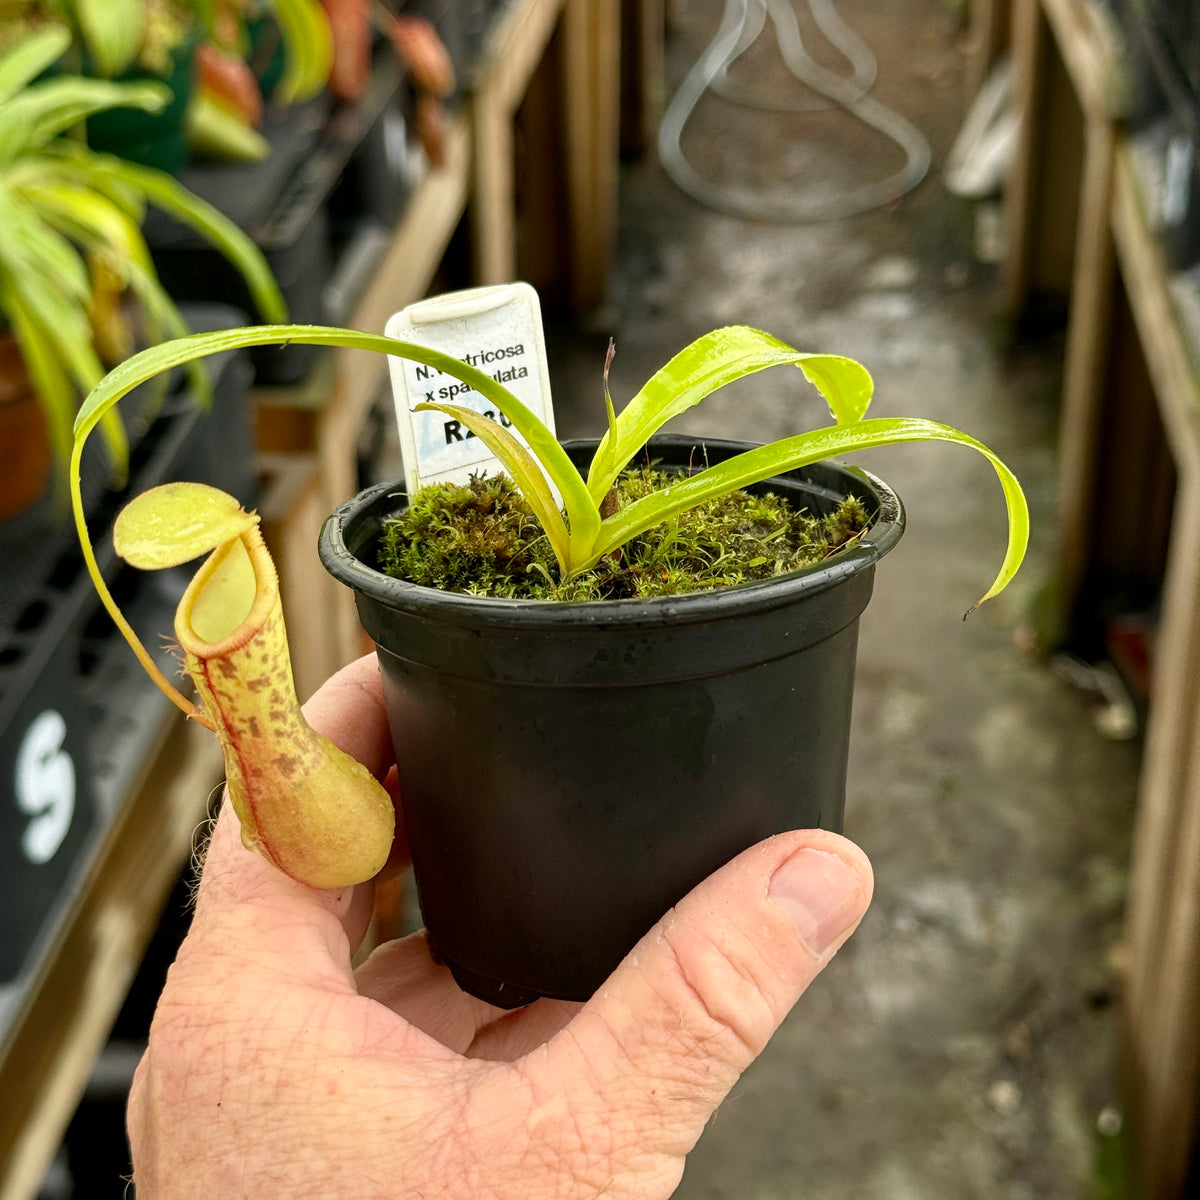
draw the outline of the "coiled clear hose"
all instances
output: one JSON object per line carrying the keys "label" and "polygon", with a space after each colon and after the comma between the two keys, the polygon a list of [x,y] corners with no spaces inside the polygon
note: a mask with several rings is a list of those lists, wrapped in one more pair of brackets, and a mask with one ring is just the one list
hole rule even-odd
{"label": "coiled clear hose", "polygon": [[[658,144],[663,167],[682,190],[703,204],[732,215],[784,223],[810,223],[853,215],[890,203],[915,187],[928,172],[931,156],[928,142],[912,123],[868,94],[877,70],[871,48],[842,21],[831,0],[807,0],[818,28],[851,65],[852,75],[842,76],[818,64],[805,50],[796,14],[788,0],[726,0],[721,26],[672,99],[660,125]],[[760,36],[769,15],[774,26],[781,55],[790,72],[822,99],[838,106],[898,144],[907,157],[904,167],[892,176],[831,195],[814,195],[798,192],[796,186],[765,191],[744,185],[716,182],[700,174],[685,157],[681,145],[682,130],[707,89],[736,103],[773,111],[803,111],[826,106],[822,101],[773,102],[738,89],[728,77],[729,66]]]}

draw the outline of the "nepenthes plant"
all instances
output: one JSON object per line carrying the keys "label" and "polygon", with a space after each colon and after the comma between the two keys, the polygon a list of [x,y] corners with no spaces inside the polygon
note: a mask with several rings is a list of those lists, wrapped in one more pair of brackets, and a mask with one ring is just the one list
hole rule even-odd
{"label": "nepenthes plant", "polygon": [[[985,456],[1000,481],[1008,511],[1008,543],[999,573],[974,607],[999,593],[1017,572],[1028,542],[1029,513],[1017,478],[992,450],[956,428],[920,418],[866,418],[874,383],[863,365],[838,355],[802,353],[768,334],[744,326],[715,329],[679,352],[617,413],[605,388],[608,430],[584,476],[552,434],[511,392],[485,373],[437,350],[375,334],[318,326],[276,325],[201,333],[154,346],[121,363],[89,394],[77,418],[70,478],[75,520],[89,571],[107,609],[156,683],[188,715],[213,729],[221,741],[232,802],[242,823],[243,839],[289,875],[315,887],[342,887],[372,877],[386,859],[393,835],[393,807],[385,791],[363,768],[311,729],[302,716],[293,686],[276,575],[253,513],[244,511],[236,499],[200,484],[167,484],[135,499],[113,526],[114,549],[131,565],[148,569],[177,566],[207,554],[178,607],[174,627],[199,703],[187,698],[158,669],[111,597],[95,562],[79,488],[81,450],[90,432],[130,390],[159,373],[223,351],[290,342],[364,349],[415,361],[466,383],[511,422],[511,431],[464,405],[432,405],[465,425],[487,445],[516,483],[544,530],[564,579],[578,575],[646,530],[706,500],[824,459],[883,445],[934,439],[964,445]],[[835,424],[746,451],[609,513],[605,502],[619,473],[662,425],[728,383],[779,364],[795,366],[826,400]]]}

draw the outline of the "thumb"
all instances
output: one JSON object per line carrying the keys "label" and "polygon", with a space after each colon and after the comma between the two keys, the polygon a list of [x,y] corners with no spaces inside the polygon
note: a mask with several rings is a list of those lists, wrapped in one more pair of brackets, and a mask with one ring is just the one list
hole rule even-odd
{"label": "thumb", "polygon": [[690,1149],[721,1100],[762,1049],[802,993],[858,925],[871,899],[871,867],[862,851],[840,836],[819,830],[779,835],[744,852],[692,891],[639,944],[564,1032],[548,1045],[544,1065],[554,1072],[584,1071],[595,1087],[597,1106],[610,1115],[612,1129],[629,1129],[642,1149],[679,1157]]}

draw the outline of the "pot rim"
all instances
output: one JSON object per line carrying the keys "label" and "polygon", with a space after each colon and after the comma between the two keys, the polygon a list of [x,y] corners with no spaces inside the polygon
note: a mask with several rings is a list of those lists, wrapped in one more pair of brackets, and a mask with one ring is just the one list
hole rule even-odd
{"label": "pot rim", "polygon": [[[869,471],[831,459],[768,478],[756,486],[766,488],[772,483],[825,485],[807,476],[827,474],[854,481],[874,497],[878,507],[870,528],[851,549],[839,552],[825,561],[770,579],[677,596],[591,601],[536,600],[478,596],[435,589],[393,578],[363,562],[349,547],[344,534],[351,521],[386,498],[408,495],[403,483],[377,484],[340,505],[325,521],[318,540],[321,563],[340,582],[350,587],[358,597],[415,616],[461,624],[542,629],[549,633],[565,624],[576,630],[582,625],[601,627],[656,627],[693,621],[710,621],[752,610],[761,611],[794,603],[803,595],[817,595],[870,568],[894,547],[905,528],[904,504],[890,486]],[[755,443],[668,433],[651,438],[650,449],[706,448],[734,453],[753,448]],[[599,439],[576,439],[562,443],[568,451],[596,447]]]}

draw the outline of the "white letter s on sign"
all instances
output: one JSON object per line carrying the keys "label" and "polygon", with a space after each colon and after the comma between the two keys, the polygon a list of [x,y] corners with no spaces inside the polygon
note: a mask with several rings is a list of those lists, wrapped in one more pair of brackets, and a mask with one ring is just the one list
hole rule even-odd
{"label": "white letter s on sign", "polygon": [[59,849],[69,829],[74,809],[76,776],[73,761],[63,747],[67,724],[57,711],[47,709],[33,721],[27,731],[16,760],[15,785],[17,804],[21,811],[33,817],[22,836],[22,848],[30,863],[41,864],[48,862]]}

